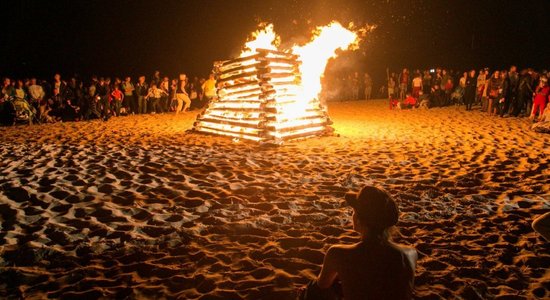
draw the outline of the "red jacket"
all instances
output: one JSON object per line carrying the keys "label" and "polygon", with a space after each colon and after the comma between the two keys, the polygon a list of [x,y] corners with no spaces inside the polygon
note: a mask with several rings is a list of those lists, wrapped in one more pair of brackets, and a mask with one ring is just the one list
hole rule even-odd
{"label": "red jacket", "polygon": [[535,96],[534,98],[534,102],[539,103],[545,103],[546,100],[550,98],[550,87],[546,85],[547,86],[540,87],[540,86],[536,88]]}
{"label": "red jacket", "polygon": [[416,105],[417,100],[413,97],[412,96],[409,96],[404,100],[404,104],[411,105],[413,106]]}
{"label": "red jacket", "polygon": [[116,90],[116,89],[112,91],[111,95],[113,100],[122,101],[123,99],[123,94],[121,90]]}

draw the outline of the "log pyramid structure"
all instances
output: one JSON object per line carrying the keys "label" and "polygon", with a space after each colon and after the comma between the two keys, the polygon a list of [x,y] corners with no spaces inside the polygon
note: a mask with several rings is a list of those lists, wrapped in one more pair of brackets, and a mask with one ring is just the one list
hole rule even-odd
{"label": "log pyramid structure", "polygon": [[194,125],[194,131],[212,134],[229,136],[234,138],[250,140],[258,142],[277,143],[290,140],[330,134],[334,131],[330,126],[332,122],[318,99],[300,99],[300,63],[297,56],[285,52],[261,49],[256,49],[256,53],[248,56],[226,61],[214,63],[214,70],[218,78],[218,97],[210,102],[204,112],[199,115]]}

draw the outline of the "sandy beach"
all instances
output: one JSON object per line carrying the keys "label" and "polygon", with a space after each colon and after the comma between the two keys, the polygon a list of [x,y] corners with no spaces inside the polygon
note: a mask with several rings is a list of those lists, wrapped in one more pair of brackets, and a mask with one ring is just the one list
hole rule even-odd
{"label": "sandy beach", "polygon": [[343,193],[376,183],[389,191],[396,199],[402,212],[395,241],[418,248],[420,255],[415,281],[416,299],[548,299],[550,295],[550,246],[529,227],[533,217],[550,210],[550,136],[530,131],[530,120],[492,117],[480,112],[469,112],[454,107],[406,111],[390,111],[385,101],[370,101],[329,103],[329,110],[337,136],[310,139],[274,147],[187,132],[195,120],[197,111],[178,115],[150,115],[113,118],[106,122],[97,121],[0,128],[0,298],[41,298],[198,299],[295,299],[296,289],[317,276],[326,250],[334,243],[357,243],[359,236],[351,230],[351,209],[344,204]]}

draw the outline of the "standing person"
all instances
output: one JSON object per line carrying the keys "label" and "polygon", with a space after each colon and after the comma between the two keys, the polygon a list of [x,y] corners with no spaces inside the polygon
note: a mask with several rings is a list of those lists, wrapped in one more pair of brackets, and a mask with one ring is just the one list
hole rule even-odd
{"label": "standing person", "polygon": [[518,100],[519,75],[518,75],[516,66],[511,66],[508,73],[506,80],[507,80],[507,87],[506,96],[503,109],[501,112],[501,117],[509,116],[507,115],[512,114],[515,109],[513,109],[517,106]]}
{"label": "standing person", "polygon": [[153,114],[161,112],[159,105],[161,97],[163,96],[165,92],[160,88],[157,85],[153,80],[150,84],[150,86],[146,99],[149,104],[149,110],[151,114]]}
{"label": "standing person", "polygon": [[451,77],[451,76],[447,71],[446,69],[442,69],[441,74],[441,87],[445,90],[444,88],[448,81]]}
{"label": "standing person", "polygon": [[170,91],[170,82],[168,77],[164,77],[159,87],[162,91],[162,95],[159,101],[159,105],[161,112],[168,112],[169,101]]}
{"label": "standing person", "polygon": [[372,79],[370,76],[366,71],[364,75],[365,94],[365,100],[369,100],[371,99],[372,89],[373,84]]}
{"label": "standing person", "polygon": [[524,69],[519,72],[518,79],[517,93],[516,98],[516,102],[511,105],[513,105],[512,109],[511,116],[516,117],[520,116],[520,115],[525,104],[525,98],[527,97],[533,92],[529,93],[530,86],[529,88],[525,83],[526,79],[527,71],[528,70]]}
{"label": "standing person", "polygon": [[130,113],[135,114],[138,110],[138,106],[134,96],[135,87],[131,80],[131,77],[127,76],[122,84],[122,89],[124,92],[124,98],[123,105],[127,111],[128,112],[132,111]]}
{"label": "standing person", "polygon": [[190,107],[191,109],[200,108],[200,103],[199,94],[195,85],[195,82],[192,82],[189,86],[189,97],[191,101],[191,105]]}
{"label": "standing person", "polygon": [[176,91],[178,84],[178,79],[172,79],[170,87],[170,105],[169,107],[170,111],[175,111],[177,104],[176,95]]}
{"label": "standing person", "polygon": [[471,111],[473,103],[475,102],[476,94],[477,79],[475,77],[476,72],[473,68],[469,73],[465,81],[465,86],[464,99],[467,111]]}
{"label": "standing person", "polygon": [[[309,283],[299,299],[330,299],[334,298],[355,299],[411,299],[414,285],[414,277],[418,255],[415,249],[394,243],[390,238],[390,229],[398,223],[399,209],[393,198],[384,190],[371,186],[365,186],[358,194],[350,193],[346,194],[346,201],[353,209],[353,229],[361,235],[361,241],[356,244],[331,246],[325,256],[321,271],[316,281]],[[344,297],[334,297],[339,294]]]}
{"label": "standing person", "polygon": [[[196,108],[200,108],[202,107],[202,103],[201,102],[203,98],[203,92],[201,80],[203,78],[199,79],[196,75],[193,80],[193,84],[196,92],[197,94],[197,102],[195,106]],[[192,103],[191,108],[193,105],[193,100]]]}
{"label": "standing person", "polygon": [[97,96],[99,99],[98,104],[101,108],[100,110],[102,114],[102,118],[107,121],[110,110],[109,103],[109,98],[110,90],[107,82],[102,76],[99,80],[99,83],[97,87]]}
{"label": "standing person", "polygon": [[156,83],[158,87],[159,83],[160,85],[161,80],[160,71],[156,70],[155,70],[153,75],[152,77],[152,81]]}
{"label": "standing person", "polygon": [[508,89],[509,83],[508,79],[507,72],[506,70],[502,70],[500,73],[500,77],[502,81],[501,95],[499,97],[498,102],[496,106],[496,114],[497,114],[502,117],[504,113],[505,105]]}
{"label": "standing person", "polygon": [[354,72],[352,77],[351,80],[351,87],[352,97],[351,95],[352,100],[358,100],[359,98],[360,83],[359,80],[359,74],[358,72]]}
{"label": "standing person", "polygon": [[90,84],[86,87],[85,96],[85,106],[82,112],[83,118],[85,120],[89,120],[92,114],[92,113],[96,114],[95,119],[99,114],[99,109],[97,103],[98,99],[97,98],[97,89],[98,81],[96,76],[94,75],[91,80]]}
{"label": "standing person", "polygon": [[52,85],[53,99],[54,100],[53,109],[57,111],[60,109],[63,104],[64,100],[63,97],[65,94],[66,87],[66,83],[65,82],[61,80],[61,75],[57,72],[54,76],[54,81]]}
{"label": "standing person", "polygon": [[[201,77],[198,83],[197,87],[199,87],[199,94],[200,108],[204,107],[207,103],[207,100],[204,93],[204,89],[202,87],[206,81],[206,79]],[[214,97],[216,97],[217,93],[216,94]],[[217,84],[216,85],[217,87]]]}
{"label": "standing person", "polygon": [[395,73],[392,73],[390,77],[389,75],[388,82],[388,99],[391,99],[395,98],[396,90],[397,87],[396,86]]}
{"label": "standing person", "polygon": [[421,91],[422,91],[422,80],[421,75],[420,73],[416,73],[414,78],[412,81],[412,97],[418,99]]}
{"label": "standing person", "polygon": [[145,81],[145,76],[140,76],[136,85],[136,92],[138,108],[136,113],[140,114],[144,114],[147,113],[147,105],[146,96],[148,95],[148,91],[149,89],[147,84]]}
{"label": "standing person", "polygon": [[85,120],[97,119],[101,119],[101,105],[100,100],[101,98],[98,93],[99,91],[99,82],[96,76],[94,75],[88,88],[87,94],[88,98],[87,104],[88,104],[86,111],[83,113]]}
{"label": "standing person", "polygon": [[407,68],[404,68],[398,79],[399,83],[399,96],[400,100],[403,100],[404,99],[407,92],[409,81],[409,72]]}
{"label": "standing person", "polygon": [[442,84],[444,84],[442,80],[441,70],[440,68],[436,68],[436,72],[435,73],[432,77],[431,87],[433,92],[434,87],[437,86],[441,89]]}
{"label": "standing person", "polygon": [[430,94],[431,88],[432,76],[429,71],[430,70],[425,70],[422,78],[423,94],[427,96],[428,95]]}
{"label": "standing person", "polygon": [[488,81],[487,85],[488,99],[487,112],[491,115],[495,114],[499,100],[502,98],[503,85],[503,81],[498,70],[495,70],[493,75]]}
{"label": "standing person", "polygon": [[535,90],[534,95],[533,107],[530,116],[530,118],[536,121],[536,115],[538,111],[539,121],[542,117],[547,103],[550,99],[550,88],[547,83],[548,79],[544,75],[539,79],[539,84]]}
{"label": "standing person", "polygon": [[[536,74],[534,72],[531,68],[529,68],[525,77],[524,78],[524,84],[523,88],[525,93],[524,98],[524,104],[523,108],[525,112],[524,115],[527,116],[525,117],[530,116],[532,110],[533,102],[533,96],[535,88],[535,78]],[[521,81],[520,84],[521,86]]]}
{"label": "standing person", "polygon": [[480,70],[477,78],[476,89],[477,87],[476,102],[478,103],[482,103],[482,110],[485,110],[483,99],[483,93],[485,89],[486,85],[486,71],[487,70],[484,69]]}
{"label": "standing person", "polygon": [[121,109],[124,98],[124,95],[120,88],[118,84],[115,84],[114,87],[113,91],[111,93],[113,111],[117,117],[120,116]]}
{"label": "standing person", "polygon": [[217,94],[216,85],[217,82],[213,73],[209,74],[209,79],[205,81],[202,85],[203,94],[204,100],[201,102],[205,103],[209,103]]}
{"label": "standing person", "polygon": [[[182,106],[184,112],[188,110],[190,106],[191,102],[189,95],[186,89],[187,87],[187,78],[186,74],[180,74],[179,79],[179,81],[176,90],[176,97],[177,103],[176,114],[177,114],[182,111]],[[185,106],[183,107],[184,102]]]}
{"label": "standing person", "polygon": [[82,115],[84,106],[83,93],[81,83],[76,77],[72,77],[69,82],[67,86],[66,100],[65,103],[68,107],[66,107],[67,113],[73,115],[68,119],[80,120]]}

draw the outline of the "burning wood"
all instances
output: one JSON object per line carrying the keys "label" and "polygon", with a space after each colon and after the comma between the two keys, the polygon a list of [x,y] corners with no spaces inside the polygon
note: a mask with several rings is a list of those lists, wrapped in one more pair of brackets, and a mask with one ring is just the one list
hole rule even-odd
{"label": "burning wood", "polygon": [[277,142],[292,139],[323,135],[332,132],[331,123],[325,110],[317,99],[300,99],[299,95],[301,76],[299,69],[300,63],[296,55],[279,51],[263,49],[257,49],[255,54],[215,64],[215,69],[222,87],[219,91],[219,97],[210,103],[204,113],[198,116],[194,126],[195,131],[210,133],[263,142]]}
{"label": "burning wood", "polygon": [[336,55],[336,50],[353,49],[360,39],[357,34],[336,22],[333,22],[326,26],[315,28],[312,40],[304,45],[296,45],[287,51],[278,51],[279,37],[274,33],[272,24],[253,33],[253,38],[247,42],[239,58],[214,63],[214,69],[218,76],[220,87],[217,98],[210,103],[204,113],[198,116],[194,126],[195,131],[217,134],[263,142],[277,142],[332,133],[331,122],[318,97],[321,91],[321,79],[328,61]]}

